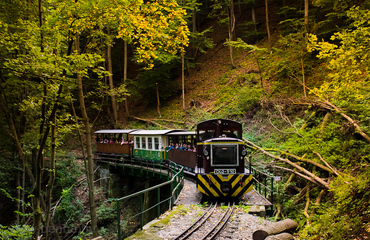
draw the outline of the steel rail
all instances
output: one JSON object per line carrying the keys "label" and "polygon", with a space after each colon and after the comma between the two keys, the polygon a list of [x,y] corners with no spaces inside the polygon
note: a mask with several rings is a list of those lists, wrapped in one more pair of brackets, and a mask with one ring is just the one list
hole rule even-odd
{"label": "steel rail", "polygon": [[189,227],[180,234],[173,239],[174,240],[186,239],[198,229],[202,226],[205,221],[211,216],[215,209],[218,203],[217,202],[215,203],[213,205],[213,203],[209,206],[204,214],[200,217]]}
{"label": "steel rail", "polygon": [[233,202],[233,205],[230,209],[230,203],[228,203],[228,208],[227,210],[221,219],[215,226],[203,239],[204,239],[208,238],[209,235],[213,232],[214,232],[209,238],[210,239],[215,239],[220,232],[225,226],[228,221],[229,221],[230,217],[234,210],[235,206],[235,202]]}

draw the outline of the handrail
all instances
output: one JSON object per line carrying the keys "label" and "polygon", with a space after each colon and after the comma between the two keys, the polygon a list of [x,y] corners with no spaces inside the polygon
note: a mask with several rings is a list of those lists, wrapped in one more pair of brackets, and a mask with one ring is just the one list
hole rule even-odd
{"label": "handrail", "polygon": [[115,199],[115,201],[122,201],[129,198],[134,197],[141,194],[155,189],[163,186],[168,185],[168,184],[173,182],[175,177],[180,173],[180,171],[183,171],[183,167],[181,167],[181,170],[177,173],[176,172],[176,176],[175,174],[172,179],[168,181],[157,185],[146,189],[129,195],[121,198]]}
{"label": "handrail", "polygon": [[[142,218],[143,214],[157,206],[158,207],[165,202],[169,201],[170,209],[173,209],[173,204],[175,200],[178,196],[182,188],[184,179],[184,172],[183,174],[184,167],[175,163],[170,162],[168,167],[169,173],[174,174],[170,180],[152,187],[140,191],[121,198],[113,200],[116,202],[117,220],[118,239],[121,239],[121,233],[120,204],[121,201],[140,195],[140,212],[133,216],[123,221],[126,222],[131,219],[140,215],[140,226],[142,230],[143,224],[143,220]],[[143,194],[156,189],[159,196],[160,187],[170,184],[171,188],[170,196],[162,201],[160,201],[158,197],[158,203],[152,206],[147,209],[142,209],[142,198]],[[159,218],[159,209],[157,212]],[[175,186],[172,184],[175,183]]]}
{"label": "handrail", "polygon": [[[252,166],[251,166],[254,182],[257,183],[256,188],[256,189],[262,196],[263,192],[263,188],[264,190],[264,197],[267,198],[267,189],[270,193],[270,201],[273,205],[274,197],[274,188],[273,184],[274,180],[274,176],[263,172],[259,170]],[[258,178],[256,173],[258,173],[258,175],[262,175],[264,176],[263,181],[264,179],[264,183],[260,182],[257,178]],[[268,177],[270,181],[270,187],[266,186],[268,185],[267,181]]]}

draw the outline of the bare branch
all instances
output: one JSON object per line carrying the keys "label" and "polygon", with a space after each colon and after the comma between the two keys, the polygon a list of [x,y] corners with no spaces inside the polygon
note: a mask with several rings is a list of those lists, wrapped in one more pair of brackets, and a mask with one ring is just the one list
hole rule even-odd
{"label": "bare branch", "polygon": [[276,168],[291,172],[315,184],[316,185],[318,185],[318,182],[314,181],[314,180],[306,175],[300,173],[295,170],[294,170],[287,168],[275,165],[272,167]]}
{"label": "bare branch", "polygon": [[265,154],[269,156],[282,162],[284,162],[290,165],[295,168],[300,172],[302,172],[323,186],[327,189],[331,189],[330,188],[329,184],[322,179],[316,175],[312,173],[306,169],[293,162],[288,159],[273,155],[264,149],[251,142],[247,140],[243,140],[254,147],[258,149]]}
{"label": "bare branch", "polygon": [[343,117],[349,121],[352,124],[362,137],[363,137],[369,142],[370,142],[370,138],[366,133],[362,131],[359,125],[351,118],[347,115],[339,108],[333,104],[328,101],[329,100],[324,100],[324,103],[331,107],[332,109],[338,113]]}
{"label": "bare branch", "polygon": [[323,165],[319,163],[309,159],[302,157],[300,157],[290,153],[277,149],[264,149],[267,151],[276,151],[280,153],[281,155],[285,155],[293,158],[297,160],[302,162],[306,162],[318,167],[321,169],[331,173],[335,173],[336,175],[340,175],[330,167],[326,167]]}
{"label": "bare branch", "polygon": [[324,162],[324,163],[327,167],[331,169],[332,172],[338,176],[341,174],[338,172],[326,162],[318,152],[313,152],[317,155],[318,155],[321,161]]}

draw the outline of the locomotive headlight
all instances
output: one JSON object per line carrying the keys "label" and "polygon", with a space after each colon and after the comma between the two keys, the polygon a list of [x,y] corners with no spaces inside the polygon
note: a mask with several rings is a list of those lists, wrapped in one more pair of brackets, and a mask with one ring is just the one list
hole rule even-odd
{"label": "locomotive headlight", "polygon": [[243,149],[241,153],[243,155],[241,156],[246,156],[247,154],[247,153],[246,149]]}
{"label": "locomotive headlight", "polygon": [[209,154],[209,153],[206,149],[204,150],[203,151],[204,156],[208,156]]}

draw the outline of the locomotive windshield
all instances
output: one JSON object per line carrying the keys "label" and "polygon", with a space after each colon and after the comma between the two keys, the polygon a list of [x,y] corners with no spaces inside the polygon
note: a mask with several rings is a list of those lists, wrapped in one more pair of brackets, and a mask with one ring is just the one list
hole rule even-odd
{"label": "locomotive windshield", "polygon": [[238,145],[212,145],[212,149],[211,154],[212,154],[211,158],[212,160],[211,165],[214,166],[238,166]]}

